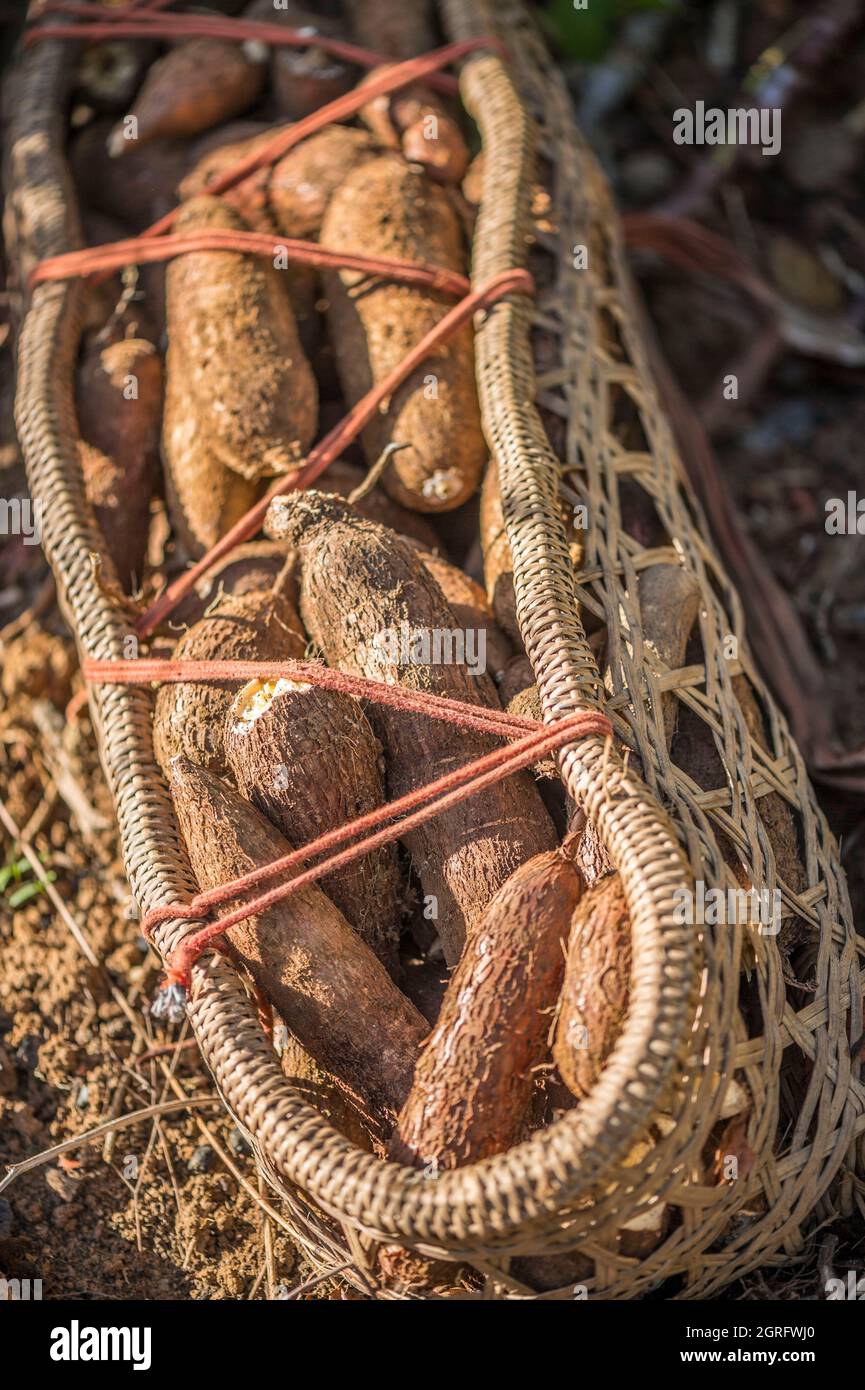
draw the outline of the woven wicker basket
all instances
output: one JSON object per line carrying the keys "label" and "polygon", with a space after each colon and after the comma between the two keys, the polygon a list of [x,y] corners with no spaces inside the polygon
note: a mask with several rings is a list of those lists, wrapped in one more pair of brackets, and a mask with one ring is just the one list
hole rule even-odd
{"label": "woven wicker basket", "polygon": [[[633,929],[633,978],[629,1019],[597,1085],[586,1102],[505,1155],[431,1179],[353,1148],[284,1079],[239,978],[221,957],[197,969],[190,1022],[226,1106],[254,1143],[263,1171],[281,1194],[298,1243],[321,1269],[350,1265],[343,1277],[360,1290],[393,1297],[373,1276],[375,1242],[393,1242],[476,1267],[487,1297],[532,1295],[509,1270],[512,1256],[577,1251],[579,1276],[592,1295],[631,1298],[673,1277],[670,1296],[706,1297],[756,1265],[795,1253],[809,1221],[862,1197],[855,1164],[857,1139],[865,1129],[865,1092],[850,1058],[850,1040],[862,1031],[862,974],[838,852],[784,723],[754,674],[745,643],[740,605],[707,540],[657,403],[608,191],[572,120],[567,93],[519,0],[444,0],[440,14],[450,40],[497,31],[509,47],[510,62],[482,53],[464,62],[460,78],[464,104],[480,128],[485,155],[484,189],[473,254],[474,283],[524,262],[531,231],[530,194],[539,177],[551,197],[549,228],[534,246],[548,268],[535,304],[514,294],[477,323],[478,383],[488,443],[498,458],[520,626],[548,719],[602,705],[641,761],[648,787],[595,737],[564,750],[558,765],[567,790],[596,828],[625,884]],[[131,619],[95,582],[88,554],[101,548],[76,459],[72,385],[83,291],[75,281],[44,284],[34,293],[18,341],[17,422],[33,495],[44,503],[44,545],[81,652],[96,658],[122,657]],[[33,262],[81,244],[64,157],[64,91],[74,52],[70,43],[48,42],[21,57],[9,106],[7,160],[11,239],[22,284]],[[144,687],[101,687],[90,694],[103,765],[114,796],[129,879],[142,911],[191,895],[195,888],[151,740],[152,696]],[[779,941],[742,926],[696,928],[677,924],[676,891],[701,878],[709,889],[732,881],[716,836],[722,830],[755,882],[779,888],[811,947],[810,991],[788,989]],[[679,672],[662,671],[641,646],[635,576],[660,558],[690,568],[701,586],[701,658]],[[712,730],[725,773],[716,791],[702,791],[673,764],[653,721],[661,692],[670,692]],[[706,1178],[706,1163],[725,1090],[733,1075],[750,1096],[747,1133],[751,1172],[728,1185]],[[760,799],[777,792],[794,810],[808,883],[797,892],[779,882],[760,818]],[[625,478],[640,483],[670,541],[649,552],[621,528],[618,500]],[[665,1239],[642,1260],[620,1254],[616,1231],[660,1199],[670,1212]],[[753,740],[739,713],[732,682],[743,669],[761,695],[770,731],[768,749]],[[576,574],[562,523],[561,497],[587,504],[590,524]],[[644,436],[637,452],[617,436],[613,399],[623,391],[637,409]],[[581,612],[609,626],[607,690],[584,634]],[[535,400],[563,424],[559,458],[552,448]],[[166,954],[192,924],[176,921],[159,932],[159,949]],[[540,325],[549,347],[537,382],[531,332]],[[574,246],[589,247],[588,269],[575,267]],[[738,663],[728,660],[728,635],[738,639]],[[651,1149],[634,1146],[653,1125]]]}

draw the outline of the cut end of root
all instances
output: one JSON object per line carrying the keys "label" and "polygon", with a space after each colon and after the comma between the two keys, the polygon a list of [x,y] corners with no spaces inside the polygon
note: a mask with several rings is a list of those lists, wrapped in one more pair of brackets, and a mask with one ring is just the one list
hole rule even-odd
{"label": "cut end of root", "polygon": [[234,724],[235,731],[240,734],[247,733],[257,719],[267,712],[276,698],[287,693],[304,693],[313,689],[309,682],[296,682],[282,677],[275,680],[264,681],[259,679],[252,680],[239,691],[235,704],[235,711],[237,718]]}
{"label": "cut end of root", "polygon": [[432,502],[447,502],[461,491],[463,484],[459,474],[451,469],[439,469],[424,480],[421,490],[425,500]]}

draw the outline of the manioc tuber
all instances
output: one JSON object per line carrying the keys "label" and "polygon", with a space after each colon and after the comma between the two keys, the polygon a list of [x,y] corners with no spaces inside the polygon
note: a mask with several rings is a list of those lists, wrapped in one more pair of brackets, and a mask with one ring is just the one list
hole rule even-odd
{"label": "manioc tuber", "polygon": [[553,1056],[563,1081],[579,1100],[589,1094],[622,1030],[630,992],[631,946],[630,920],[621,880],[618,874],[611,874],[587,889],[573,917],[553,1050]]}
{"label": "manioc tuber", "polygon": [[434,551],[418,547],[418,553],[425,567],[438,585],[460,628],[483,637],[486,669],[497,683],[513,656],[510,644],[496,622],[483,589],[462,570]]}
{"label": "manioc tuber", "polygon": [[[405,88],[373,98],[358,114],[384,149],[401,150],[406,161],[420,164],[434,180],[449,185],[458,185],[467,171],[469,152],[458,123],[442,99],[421,84],[412,84]],[[386,66],[371,71],[364,81],[368,83],[390,69]]]}
{"label": "manioc tuber", "polygon": [[419,1167],[452,1168],[477,1161],[509,1148],[520,1136],[534,1085],[534,1069],[542,1063],[564,968],[564,948],[582,885],[574,866],[560,850],[537,855],[519,867],[494,895],[475,926],[449,984],[437,1022],[418,1060],[411,1090],[389,1145],[390,1158]]}
{"label": "manioc tuber", "polygon": [[[383,486],[395,500],[420,511],[451,511],[468,498],[477,487],[486,455],[474,378],[472,329],[466,325],[439,347],[392,393],[387,414],[379,414],[366,426],[361,439],[370,465],[390,442],[408,446],[395,453],[383,475]],[[331,250],[428,263],[455,271],[466,270],[459,221],[443,190],[396,154],[385,154],[353,170],[335,192],[325,214],[320,241]],[[328,319],[341,383],[351,406],[395,367],[446,314],[452,303],[441,294],[348,270],[324,272],[323,281],[329,306]]]}
{"label": "manioc tuber", "polygon": [[174,140],[156,140],[141,149],[132,142],[123,160],[112,159],[107,151],[111,127],[110,120],[96,120],[83,129],[72,141],[69,155],[70,167],[81,202],[85,207],[120,220],[133,232],[140,231],[172,209],[178,201],[178,187],[187,169],[189,154],[183,142]]}
{"label": "manioc tuber", "polygon": [[360,1148],[367,1150],[372,1148],[368,1130],[371,1117],[363,1116],[354,1100],[336,1082],[329,1072],[324,1068],[289,1034],[280,1053],[280,1064],[284,1075],[305,1101],[347,1138]]}
{"label": "manioc tuber", "polygon": [[224,465],[211,449],[212,442],[202,421],[191,410],[181,385],[171,374],[171,352],[169,347],[161,450],[168,512],[177,539],[190,558],[198,558],[208,550],[258,501],[264,486],[248,480]]}
{"label": "manioc tuber", "polygon": [[508,708],[514,699],[535,684],[535,677],[531,664],[525,655],[519,654],[512,657],[505,668],[499,686],[499,697],[504,707]]}
{"label": "manioc tuber", "polygon": [[[279,272],[259,258],[228,252],[205,251],[183,255],[172,262],[167,273],[169,350],[168,381],[176,414],[195,415],[204,427],[209,447],[221,463],[249,481],[292,471],[300,465],[316,431],[318,388],[301,346],[287,291]],[[204,195],[183,205],[174,228],[179,235],[205,229],[242,230],[241,220],[218,200]]]}
{"label": "manioc tuber", "polygon": [[[302,1047],[342,1085],[359,1098],[380,1124],[392,1123],[409,1090],[413,1066],[429,1025],[391,980],[387,972],[317,885],[309,884],[295,894],[231,928],[227,935],[234,957],[248,970],[256,985],[271,1002]],[[169,777],[172,796],[194,875],[201,890],[213,889],[289,854],[293,848],[260,813],[217,776],[179,756],[170,764]],[[238,895],[240,904],[260,895],[261,889]]]}
{"label": "manioc tuber", "polygon": [[481,490],[480,530],[484,564],[484,576],[488,599],[499,624],[512,641],[523,644],[517,620],[511,548],[505,527],[497,461],[492,456],[487,466]]}
{"label": "manioc tuber", "polygon": [[154,58],[156,50],[154,45],[141,40],[117,39],[85,46],[77,61],[74,80],[75,96],[89,107],[99,111],[119,112],[126,109],[141,81],[142,75]]}
{"label": "manioc tuber", "polygon": [[[290,841],[300,846],[379,807],[384,800],[381,748],[356,698],[311,684],[282,680],[254,680],[239,691],[227,715],[225,742],[227,760],[239,789]],[[401,888],[394,844],[379,848],[320,880],[321,887],[392,974],[397,970]]]}
{"label": "manioc tuber", "polygon": [[[495,708],[498,704],[493,683],[484,673],[474,674],[452,644],[458,635],[456,621],[442,594],[409,543],[386,528],[361,518],[340,498],[307,491],[272,501],[265,524],[266,534],[297,548],[302,617],[307,630],[331,666],[365,677]],[[494,893],[523,861],[556,845],[553,827],[528,774],[519,773],[468,799],[407,834],[405,841],[434,914],[447,960],[453,966],[459,958],[467,935]],[[412,712],[370,705],[369,718],[384,747],[390,796],[397,797],[498,746],[494,740]]]}
{"label": "manioc tuber", "polygon": [[[294,660],[303,658],[306,644],[295,609],[277,583],[268,590],[247,593],[240,597],[226,596],[180,638],[173,655],[176,660],[253,660],[259,658]],[[224,746],[225,718],[237,689],[237,682],[193,682],[165,683],[157,693],[154,720],[154,749],[164,771],[176,754],[181,753],[193,761],[219,773],[227,770]]]}
{"label": "manioc tuber", "polygon": [[[664,667],[674,672],[683,665],[690,634],[699,609],[700,589],[693,572],[677,564],[658,564],[641,571],[638,581],[638,602],[644,646]],[[676,726],[679,701],[673,692],[662,693],[660,714],[663,726],[665,746],[669,748]]]}
{"label": "manioc tuber", "polygon": [[123,338],[103,344],[97,336],[86,345],[77,375],[76,405],[80,432],[79,453],[87,494],[122,586],[129,592],[142,577],[147,546],[150,510],[158,469],[163,377],[161,357],[151,342],[140,338]]}
{"label": "manioc tuber", "polygon": [[277,543],[265,541],[253,541],[236,546],[198,580],[193,591],[185,596],[170,615],[171,628],[190,627],[201,619],[214,603],[224,596],[241,597],[252,592],[271,589],[276,581],[280,579],[280,591],[294,607],[297,602],[297,592],[290,570],[286,570],[287,548]]}
{"label": "manioc tuber", "polygon": [[265,71],[263,63],[251,60],[240,44],[205,37],[190,39],[172,48],[151,67],[129,113],[114,127],[109,144],[110,152],[115,158],[156,139],[193,137],[246,110],[255,102],[264,85]]}
{"label": "manioc tuber", "polygon": [[[376,144],[366,131],[339,125],[330,125],[305,139],[274,164],[255,171],[220,195],[255,230],[281,232],[292,239],[315,240],[319,235],[326,208],[335,190],[353,168],[376,157]],[[240,161],[260,150],[289,126],[279,126],[206,152],[180,184],[180,195],[185,199],[206,192],[215,181]]]}
{"label": "manioc tuber", "polygon": [[244,18],[275,23],[281,22],[294,29],[303,31],[310,39],[309,45],[301,48],[275,46],[271,60],[271,88],[278,108],[293,120],[299,120],[350,90],[353,84],[353,73],[346,64],[315,43],[316,34],[329,38],[344,37],[342,22],[287,0],[281,0],[277,7],[272,0],[254,0],[244,11]]}
{"label": "manioc tuber", "polygon": [[400,4],[390,0],[347,0],[346,11],[358,43],[389,58],[403,60],[427,53],[434,48],[436,39],[430,0],[413,0],[409,3]]}

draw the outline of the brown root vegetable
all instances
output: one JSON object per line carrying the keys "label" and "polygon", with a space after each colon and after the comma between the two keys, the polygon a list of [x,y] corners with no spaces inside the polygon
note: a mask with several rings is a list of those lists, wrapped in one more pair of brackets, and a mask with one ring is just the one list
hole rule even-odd
{"label": "brown root vegetable", "polygon": [[211,441],[201,421],[188,408],[189,403],[179,383],[173,382],[170,370],[171,353],[169,349],[161,450],[168,512],[177,539],[190,558],[198,558],[211,548],[260,498],[265,485],[252,482],[225,466],[211,449]]}
{"label": "brown root vegetable", "polygon": [[[300,465],[315,433],[318,401],[315,379],[303,353],[285,282],[278,271],[258,257],[210,251],[183,255],[171,262],[166,276],[169,338],[168,383],[177,415],[195,415],[205,432],[210,450],[221,463],[249,481],[290,472]],[[184,204],[174,228],[179,235],[204,229],[243,230],[241,219],[217,199],[203,196]]]}
{"label": "brown root vegetable", "polygon": [[154,45],[140,40],[118,39],[93,44],[84,48],[77,61],[75,76],[76,96],[89,106],[99,111],[117,112],[126,109],[133,98],[145,70],[152,61],[156,51]]}
{"label": "brown root vegetable", "polygon": [[519,695],[535,685],[535,676],[529,659],[525,655],[519,654],[512,657],[506,666],[499,684],[499,697],[504,708],[508,708],[513,700]]}
{"label": "brown root vegetable", "polygon": [[112,124],[107,120],[98,120],[91,123],[72,140],[69,157],[71,171],[82,203],[85,207],[121,221],[134,232],[138,232],[173,208],[178,201],[178,188],[188,166],[188,152],[182,141],[157,140],[140,149],[132,142],[123,160],[112,159],[107,150]]}
{"label": "brown root vegetable", "polygon": [[342,22],[300,5],[282,0],[278,7],[270,0],[254,0],[244,11],[244,18],[276,23],[281,22],[292,28],[309,32],[311,43],[305,48],[276,47],[271,58],[271,87],[278,108],[293,120],[299,120],[350,90],[355,77],[349,66],[314,43],[315,34],[330,38],[342,38],[344,27]]}
{"label": "brown root vegetable", "polygon": [[[796,894],[804,892],[807,887],[807,874],[803,860],[794,815],[789,803],[778,792],[771,792],[757,801],[758,810],[774,855],[777,876]],[[763,716],[753,688],[745,674],[734,677],[734,690],[747,727],[755,743],[765,752],[769,748]],[[782,930],[782,940],[785,945],[792,944],[798,934],[799,922],[789,920]]]}
{"label": "brown root vegetable", "polygon": [[[278,162],[259,169],[219,196],[236,211],[253,230],[303,240],[317,240],[327,204],[334,190],[352,167],[376,156],[374,142],[365,131],[336,125],[327,127],[301,142]],[[313,267],[290,261],[282,271],[297,320],[304,350],[316,363],[319,381],[324,383],[335,375],[329,346],[323,347],[323,317],[316,310],[320,292],[318,274]],[[236,163],[261,149],[289,126],[261,129],[235,143],[221,145],[203,155],[180,185],[180,196],[187,199],[207,191],[210,186]]]}
{"label": "brown root vegetable", "polygon": [[291,569],[285,570],[289,555],[286,547],[277,543],[265,541],[253,541],[237,546],[198,580],[193,591],[184,598],[173,611],[169,621],[172,629],[190,627],[204,617],[207,610],[224,596],[242,597],[252,592],[269,590],[280,579],[280,591],[294,607],[297,603],[297,591],[291,575]]}
{"label": "brown root vegetable", "polygon": [[[278,231],[293,239],[314,240],[319,235],[326,208],[335,190],[353,168],[377,156],[376,144],[367,132],[342,125],[330,125],[305,139],[273,165],[256,171],[221,195],[255,230]],[[289,126],[278,126],[205,153],[179,186],[183,199],[207,192],[210,185],[242,159],[257,152]]]}
{"label": "brown root vegetable", "polygon": [[[671,754],[673,763],[705,792],[726,789],[729,779],[710,727],[693,711],[683,706]],[[789,804],[778,792],[770,791],[756,799],[755,805],[774,858],[776,875],[796,895],[807,888],[807,873],[801,852],[794,814]],[[748,677],[741,675],[733,678],[733,687],[747,729],[756,745],[766,750],[767,746],[763,716]],[[741,890],[757,894],[766,889],[766,884],[755,882],[734,842],[717,825],[713,831],[722,854]],[[778,934],[779,944],[788,952],[807,931],[801,920],[782,906],[780,927],[775,919],[770,925],[760,918],[760,928],[770,927]],[[757,907],[752,899],[748,912]]]}
{"label": "brown root vegetable", "polygon": [[[330,666],[366,677],[496,708],[495,686],[485,674],[472,675],[464,661],[454,661],[453,641],[458,625],[441,592],[412,546],[390,530],[361,518],[340,498],[310,492],[273,500],[265,524],[266,533],[297,548],[302,613],[306,627]],[[404,837],[425,894],[436,910],[433,915],[449,964],[458,962],[466,936],[496,890],[524,860],[555,845],[554,829],[527,774],[520,773],[461,803]],[[414,713],[371,704],[368,716],[384,747],[390,796],[399,796],[498,746],[494,740]]]}
{"label": "brown root vegetable", "polygon": [[426,53],[435,47],[436,39],[432,8],[428,0],[414,0],[409,4],[398,4],[391,0],[347,0],[345,9],[358,43],[391,59],[403,60]]}
{"label": "brown root vegetable", "polygon": [[[254,680],[239,691],[227,715],[225,741],[226,757],[239,790],[294,844],[301,847],[319,836],[381,806],[384,800],[381,748],[356,698],[310,684],[281,680]],[[397,970],[401,891],[395,846],[388,844],[320,880],[321,887],[392,975]]]}
{"label": "brown root vegetable", "polygon": [[484,154],[481,150],[471,161],[462,182],[461,191],[467,203],[476,208],[480,206],[483,189],[484,163]]}
{"label": "brown root vegetable", "polygon": [[[681,566],[673,564],[657,564],[641,572],[638,582],[638,603],[644,644],[652,655],[665,667],[673,672],[684,664],[689,637],[699,609],[700,589],[694,574]],[[661,715],[663,723],[665,743],[668,748],[675,731],[679,701],[673,692],[661,696]]]}
{"label": "brown root vegetable", "polygon": [[569,942],[560,1009],[553,1048],[553,1056],[563,1081],[578,1099],[585,1098],[591,1091],[621,1032],[628,1006],[631,966],[631,933],[629,915],[621,880],[613,873],[587,889],[574,915]]}
{"label": "brown root vegetable", "polygon": [[[538,685],[534,683],[515,694],[506,705],[508,713],[542,722],[543,714]],[[550,755],[532,766],[537,777],[548,779],[557,779],[559,775],[554,756]]]}
{"label": "brown root vegetable", "polygon": [[[392,1122],[408,1094],[413,1066],[429,1026],[322,891],[313,883],[281,902],[230,929],[227,935],[234,956],[249,972],[258,988],[267,996],[301,1046],[343,1086],[360,1099],[380,1125]],[[171,792],[192,868],[201,891],[216,887],[290,854],[292,847],[260,813],[217,776],[179,756],[168,769]],[[260,894],[254,891],[238,898],[241,904]]]}
{"label": "brown root vegetable", "polygon": [[[277,585],[270,590],[247,593],[240,597],[226,596],[180,639],[173,654],[177,660],[252,660],[260,657],[284,660],[302,659],[306,644],[295,609]],[[174,756],[180,753],[198,764],[218,772],[227,771],[224,742],[226,716],[237,689],[237,683],[182,682],[162,685],[156,697],[154,724],[154,750],[164,771]]]}
{"label": "brown root vegetable", "polygon": [[268,188],[269,199],[277,226],[286,236],[302,239],[318,239],[329,203],[338,187],[351,172],[374,159],[378,153],[374,142],[365,131],[332,124],[312,135],[286,154],[274,167]]}
{"label": "brown root vegetable", "polygon": [[513,655],[510,643],[497,624],[482,588],[458,567],[433,551],[418,547],[418,553],[425,567],[440,588],[460,627],[475,635],[473,639],[480,655],[481,643],[483,647],[483,667],[498,683]]}
{"label": "brown root vegetable", "polygon": [[289,1034],[280,1053],[280,1064],[284,1075],[305,1101],[355,1145],[368,1151],[372,1148],[369,1130],[370,1117],[362,1116],[354,1098],[341,1089],[329,1072],[323,1067]]}
{"label": "brown root vegetable", "polygon": [[182,139],[197,135],[243,112],[256,101],[264,86],[265,68],[261,62],[251,61],[239,44],[211,38],[193,38],[172,48],[150,68],[129,114],[116,125],[110,137],[109,150],[113,157],[119,157],[156,139]]}
{"label": "brown root vegetable", "polygon": [[[180,183],[178,191],[180,198],[185,201],[203,194],[209,194],[211,186],[243,160],[260,151],[289,126],[257,127],[248,134],[240,134],[236,140],[220,141],[214,146],[205,141],[196,146],[198,157]],[[223,202],[233,209],[250,229],[273,234],[276,228],[269,197],[269,186],[274,171],[271,165],[255,171],[239,182],[218,195]]]}
{"label": "brown root vegetable", "polygon": [[80,433],[79,452],[87,494],[121,583],[129,593],[143,574],[152,501],[158,468],[163,376],[161,358],[153,344],[143,339],[122,339],[102,345],[97,337],[86,346],[77,374],[76,403]]}
{"label": "brown root vegetable", "polygon": [[498,465],[495,458],[490,458],[484,477],[481,493],[480,530],[484,564],[484,575],[488,599],[499,624],[512,641],[523,644],[517,621],[513,574],[513,559],[505,525],[499,481]]}
{"label": "brown root vegetable", "polygon": [[[404,89],[373,98],[358,114],[383,148],[402,151],[407,161],[421,164],[432,179],[450,185],[458,185],[467,171],[469,159],[468,149],[457,121],[442,100],[421,84],[414,84]],[[368,83],[389,70],[387,66],[371,70],[363,83]]]}
{"label": "brown root vegetable", "polygon": [[537,855],[517,869],[491,899],[472,932],[449,986],[436,1024],[418,1060],[411,1090],[389,1145],[389,1158],[418,1167],[453,1168],[502,1152],[519,1138],[531,1098],[535,1068],[542,1063],[564,968],[564,946],[583,885],[572,863],[559,851]]}
{"label": "brown root vegetable", "polygon": [[429,101],[417,100],[416,105],[419,114],[404,128],[402,136],[402,150],[406,160],[422,165],[431,177],[442,183],[458,184],[467,167],[468,151],[458,125],[446,111]]}
{"label": "brown root vegetable", "polygon": [[[404,505],[425,512],[454,510],[476,490],[486,455],[475,384],[472,331],[468,325],[436,349],[392,395],[387,413],[376,416],[363,432],[363,447],[371,464],[391,442],[409,446],[394,455],[382,478],[387,493]],[[459,220],[444,192],[397,155],[386,154],[354,170],[337,189],[327,209],[321,233],[321,244],[333,250],[430,263],[456,271],[465,271]],[[330,331],[343,390],[352,405],[393,369],[444,316],[452,305],[445,296],[350,271],[324,273]]]}

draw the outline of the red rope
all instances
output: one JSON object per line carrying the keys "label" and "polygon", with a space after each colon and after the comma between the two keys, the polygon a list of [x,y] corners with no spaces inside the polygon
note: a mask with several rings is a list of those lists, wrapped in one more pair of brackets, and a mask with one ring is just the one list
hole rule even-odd
{"label": "red rope", "polygon": [[145,236],[128,238],[47,258],[39,263],[31,274],[30,287],[42,282],[82,277],[101,270],[112,270],[134,263],[153,263],[200,251],[225,251],[268,256],[280,253],[289,261],[321,268],[353,270],[456,296],[464,295],[471,286],[466,277],[449,269],[385,258],[378,258],[329,250],[316,243],[249,231],[212,229],[206,231],[166,236],[153,240]]}
{"label": "red rope", "polygon": [[[94,21],[74,26],[73,36],[100,37],[149,37],[163,39],[178,37],[209,37],[238,42],[257,40],[268,46],[286,46],[299,49],[314,47],[351,65],[368,68],[390,64],[393,60],[376,51],[317,32],[313,33],[285,25],[230,16],[164,13],[151,6],[147,9],[128,7],[109,10],[85,0],[49,0],[39,14],[62,14]],[[32,29],[25,37],[25,44],[39,41],[39,37],[66,37],[66,25],[63,34],[59,33],[60,25],[50,30]],[[449,91],[454,91],[457,85],[452,78],[445,78]]]}
{"label": "red rope", "polygon": [[[525,736],[510,747],[497,749],[416,790],[314,840],[301,849],[194,898],[190,904],[165,905],[148,912],[141,925],[145,935],[161,923],[172,918],[203,917],[214,908],[359,834],[363,837],[352,846],[326,856],[322,861],[188,936],[167,958],[165,986],[189,987],[191,967],[203,950],[231,927],[279,903],[316,880],[405,835],[409,831],[534,762],[573,739],[591,734],[612,737],[611,722],[601,713],[580,712]],[[373,828],[399,816],[398,822],[377,831]]]}
{"label": "red rope", "polygon": [[[107,11],[100,6],[73,0],[49,0],[23,38],[25,47],[41,41],[57,39],[88,39],[96,41],[121,37],[159,39],[207,37],[233,42],[259,41],[269,47],[318,48],[347,63],[364,68],[393,66],[393,60],[382,53],[318,33],[311,35],[303,30],[256,20],[204,15],[157,13],[142,9]],[[459,50],[454,58],[447,58],[406,81],[426,79],[429,85],[450,95],[458,93],[458,81],[437,71],[469,53],[485,47],[505,55],[505,45],[496,35],[486,35],[452,44],[435,52],[443,53],[450,49]],[[45,14],[63,14],[92,21],[79,24],[38,26],[38,20]],[[425,64],[434,54],[408,60],[412,64]],[[374,84],[362,89],[361,105],[366,102]]]}
{"label": "red rope", "polygon": [[319,663],[292,661],[191,660],[158,658],[140,658],[132,660],[98,660],[84,657],[81,668],[84,679],[94,684],[131,684],[244,681],[262,678],[307,682],[395,708],[420,713],[439,720],[500,737],[514,737],[530,733],[543,726],[536,720],[426,692],[410,690],[331,669]]}
{"label": "red rope", "polygon": [[[327,856],[319,863],[188,937],[168,959],[166,985],[188,986],[191,967],[204,948],[232,926],[280,902],[300,888],[390,842],[450,807],[531,764],[574,738],[593,733],[612,738],[613,728],[606,716],[589,710],[548,724],[461,701],[397,687],[332,670],[318,663],[249,661],[194,661],[155,659],[103,662],[86,657],[81,667],[88,682],[108,684],[147,684],[157,682],[246,680],[264,676],[300,680],[410,712],[419,713],[483,733],[518,740],[509,747],[496,749],[409,793],[319,837],[302,848],[233,881],[195,896],[187,905],[168,904],[152,910],[141,923],[145,936],[166,919],[204,917],[213,909],[321,855]],[[357,842],[344,850],[338,848],[359,835]],[[377,830],[385,822],[396,820],[397,824]]]}
{"label": "red rope", "polygon": [[277,480],[262,500],[251,508],[209,551],[166,590],[136,623],[136,632],[142,636],[150,634],[194,587],[199,578],[240,543],[247,540],[259,530],[271,500],[292,490],[306,488],[356,439],[380,406],[411,373],[442,342],[451,336],[479,309],[489,307],[507,294],[518,292],[531,294],[535,286],[526,270],[516,269],[498,274],[484,286],[471,292],[448,312],[393,370],[352,408],[346,416],[311,450],[306,464],[296,475]]}

